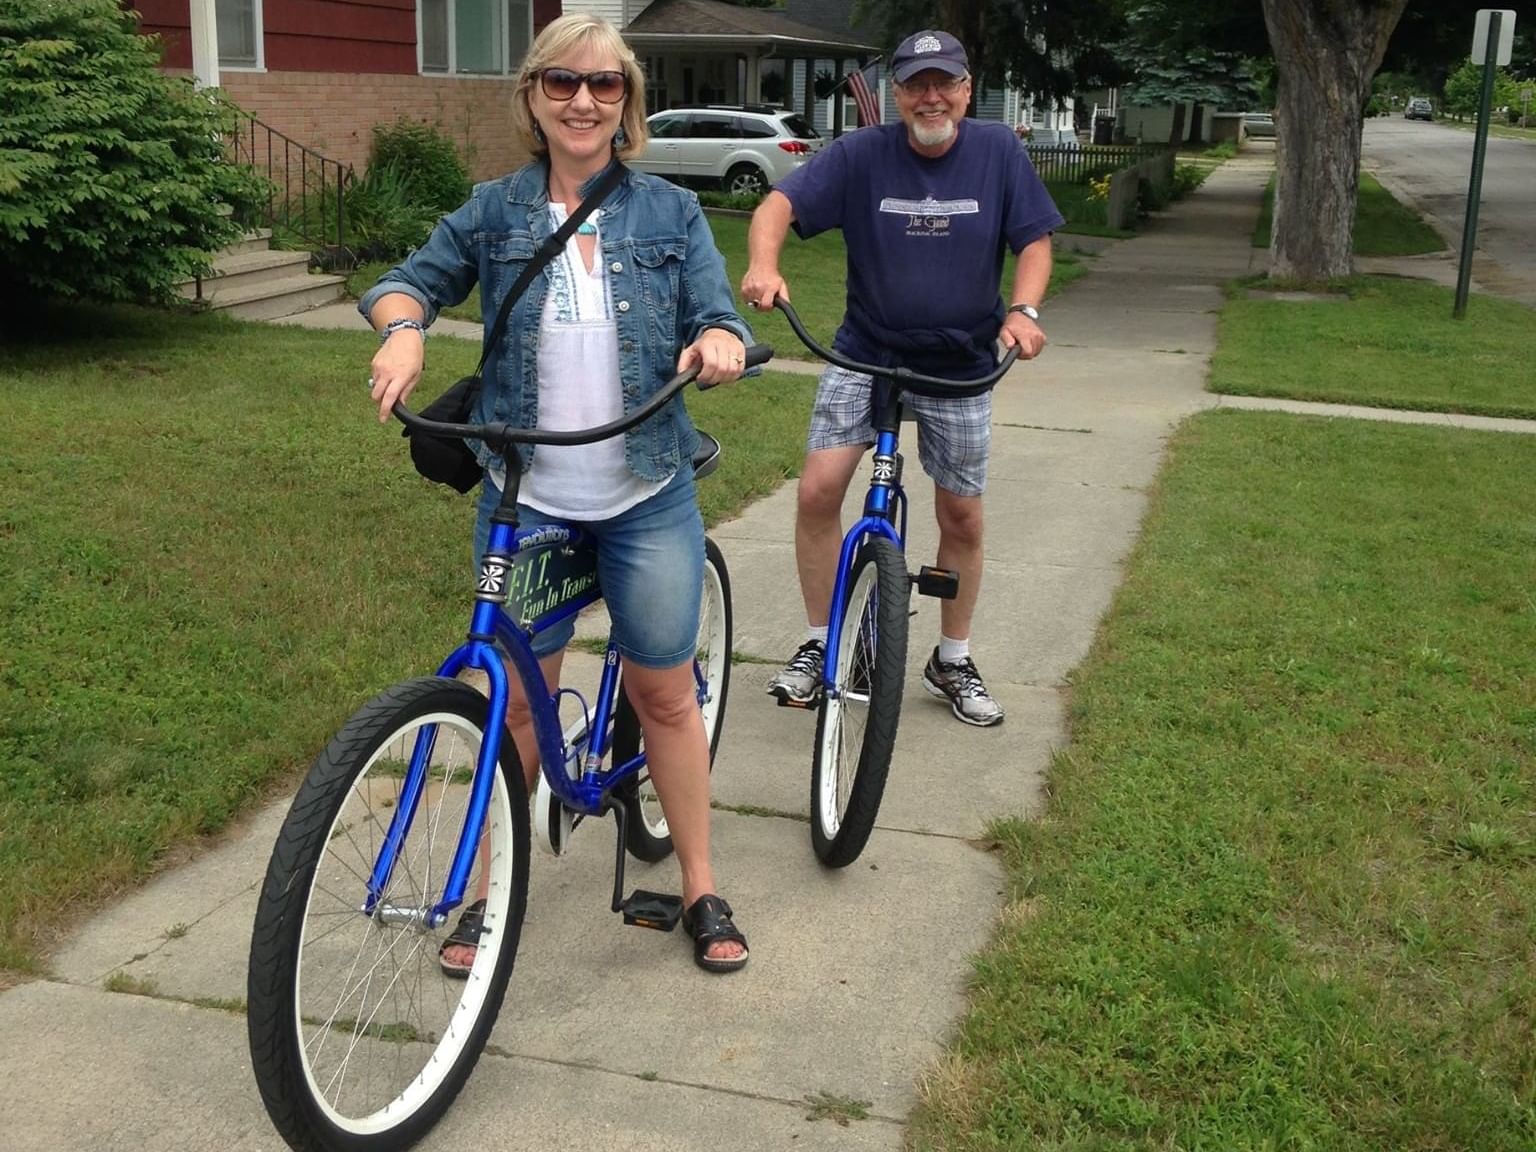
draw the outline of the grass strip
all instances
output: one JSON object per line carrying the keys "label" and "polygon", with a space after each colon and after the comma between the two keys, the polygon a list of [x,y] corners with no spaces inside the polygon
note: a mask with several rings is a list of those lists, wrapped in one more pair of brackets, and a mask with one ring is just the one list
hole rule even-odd
{"label": "grass strip", "polygon": [[976,960],[971,1005],[949,1058],[935,1067],[913,1135],[915,1148],[973,1152],[1024,1149],[1528,1150],[1536,1144],[1536,606],[1530,576],[1536,569],[1536,437],[1226,411],[1198,416],[1179,430],[1121,593],[1074,685],[1072,745],[1052,765],[1050,815],[1044,820],[996,825],[1012,898],[991,946]]}
{"label": "grass strip", "polygon": [[[0,652],[0,968],[35,971],[44,931],[64,908],[71,918],[142,876],[180,839],[214,831],[260,797],[287,788],[343,719],[383,686],[429,669],[462,638],[469,604],[472,501],[416,477],[396,427],[377,424],[363,386],[375,342],[367,332],[323,332],[128,309],[61,309],[9,344],[4,374],[8,433],[0,443]],[[799,469],[814,379],[771,374],[687,398],[694,418],[725,444],[721,467],[699,490],[708,520],[728,517]],[[473,368],[476,349],[466,341],[439,340],[430,346],[428,395]]]}
{"label": "grass strip", "polygon": [[[1402,204],[1367,171],[1360,175],[1353,240],[1354,253],[1359,256],[1383,257],[1418,255],[1443,251],[1447,247],[1439,234],[1412,209]],[[1268,248],[1271,241],[1274,193],[1273,177],[1265,190],[1263,206],[1253,237],[1253,247]]]}
{"label": "grass strip", "polygon": [[1254,298],[1238,293],[1222,309],[1219,348],[1213,359],[1207,387],[1214,392],[1497,416],[1536,418],[1536,389],[1532,388],[1532,366],[1536,358],[1536,313],[1517,303],[1479,295],[1472,299],[1467,320],[1452,319],[1453,291],[1426,282],[1388,277],[1360,277],[1346,283],[1344,293],[1304,300]]}

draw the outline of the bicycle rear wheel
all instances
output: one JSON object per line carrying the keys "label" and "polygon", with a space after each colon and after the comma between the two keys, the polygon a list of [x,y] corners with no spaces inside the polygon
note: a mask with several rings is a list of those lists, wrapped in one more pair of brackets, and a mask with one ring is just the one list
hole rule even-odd
{"label": "bicycle rear wheel", "polygon": [[[701,707],[712,765],[721,734],[729,685],[732,644],[732,608],[729,576],[721,551],[712,539],[705,538],[705,564],[695,668],[700,683]],[[627,808],[627,848],[634,857],[646,862],[656,862],[671,854],[673,849],[670,834],[647,769],[614,790]],[[621,682],[615,723],[612,762],[620,765],[636,756],[644,747],[638,719]]]}
{"label": "bicycle rear wheel", "polygon": [[813,847],[818,859],[827,867],[845,867],[860,855],[873,829],[887,777],[900,715],[907,645],[910,584],[901,552],[887,539],[875,537],[860,547],[853,562],[833,675],[834,691],[825,694],[820,705],[814,749],[811,791],[811,824]]}
{"label": "bicycle rear wheel", "polygon": [[[322,752],[308,774],[280,831],[265,878],[253,929],[248,980],[248,1035],[254,1072],[267,1113],[289,1146],[309,1152],[392,1152],[418,1141],[444,1113],[467,1079],[489,1036],[513,969],[526,903],[530,838],[525,784],[510,737],[504,740],[481,841],[489,853],[477,859],[465,903],[473,902],[480,866],[489,871],[483,933],[469,978],[451,981],[439,970],[438,947],[456,920],[428,929],[423,914],[439,900],[467,813],[470,785],[487,721],[488,700],[462,682],[426,677],[391,688],[360,710]],[[427,782],[382,899],[372,915],[364,913],[368,880],[395,813],[418,736],[431,741]]]}

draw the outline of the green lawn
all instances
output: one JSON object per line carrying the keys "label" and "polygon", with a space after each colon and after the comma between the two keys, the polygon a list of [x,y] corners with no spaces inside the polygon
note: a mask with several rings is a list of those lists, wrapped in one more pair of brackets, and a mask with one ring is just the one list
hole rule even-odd
{"label": "green lawn", "polygon": [[[791,233],[781,254],[780,268],[790,288],[792,304],[812,335],[828,345],[842,319],[846,298],[846,252],[840,232],[826,232],[804,242]],[[747,232],[750,221],[747,217],[710,214],[709,221],[717,246],[725,259],[727,275],[733,291],[737,293],[747,266]],[[809,355],[779,313],[765,314],[747,313],[757,339],[771,343],[780,356],[805,358]],[[1057,253],[1050,287],[1053,293],[1088,271],[1078,256]],[[389,266],[371,263],[349,277],[348,288],[356,296],[372,285]],[[477,322],[481,320],[478,287],[464,304],[445,310],[444,314]],[[1000,288],[1005,297],[1010,290],[1016,261],[1010,253],[1006,259]]]}
{"label": "green lawn", "polygon": [[[1446,246],[1440,235],[1411,209],[1397,201],[1370,173],[1361,172],[1357,204],[1354,237],[1354,252],[1360,256],[1407,256],[1442,251]],[[1265,191],[1263,207],[1253,238],[1254,247],[1268,248],[1271,237],[1274,185],[1273,178]]]}
{"label": "green lawn", "polygon": [[[463,637],[469,592],[472,501],[416,478],[397,430],[375,422],[363,386],[374,343],[369,334],[310,331],[127,309],[70,309],[8,344],[3,379],[9,430],[0,451],[6,482],[0,498],[0,957],[0,969],[35,970],[47,931],[146,874],[173,843],[217,829],[259,797],[285,792],[341,720],[382,686],[429,668]],[[688,397],[695,418],[726,444],[721,470],[700,488],[707,519],[715,522],[799,470],[813,379],[774,374]],[[430,346],[428,393],[472,369],[477,351],[468,341],[440,340]]]}
{"label": "green lawn", "polygon": [[1527,1152],[1536,1145],[1536,524],[1536,437],[1226,411],[1195,417],[1174,437],[1143,537],[1089,660],[1074,675],[1071,747],[1052,765],[1048,816],[995,827],[1012,897],[993,942],[975,961],[971,1004],[947,1059],[936,1065],[910,1146],[948,1152],[1150,1149]]}
{"label": "green lawn", "polygon": [[1421,281],[1370,276],[1349,282],[1348,294],[1302,302],[1234,296],[1224,308],[1220,322],[1220,346],[1212,362],[1208,388],[1217,392],[1504,416],[1536,417],[1536,394],[1532,365],[1536,363],[1536,313],[1518,304],[1485,296],[1472,297],[1466,320],[1452,320],[1453,292]]}

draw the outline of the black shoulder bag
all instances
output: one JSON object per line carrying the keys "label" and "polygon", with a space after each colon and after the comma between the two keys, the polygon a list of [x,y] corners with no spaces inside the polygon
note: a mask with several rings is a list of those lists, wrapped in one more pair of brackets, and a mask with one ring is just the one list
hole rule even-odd
{"label": "black shoulder bag", "polygon": [[[570,237],[618,183],[626,169],[617,160],[610,165],[598,185],[525,266],[503,300],[495,320],[483,343],[482,355],[474,374],[460,379],[419,413],[434,422],[471,423],[488,355],[503,334],[511,309],[538,273],[563,250]],[[419,474],[430,481],[445,484],[464,494],[481,482],[483,469],[467,442],[459,438],[435,436],[406,428],[401,434],[408,438],[412,463]]]}

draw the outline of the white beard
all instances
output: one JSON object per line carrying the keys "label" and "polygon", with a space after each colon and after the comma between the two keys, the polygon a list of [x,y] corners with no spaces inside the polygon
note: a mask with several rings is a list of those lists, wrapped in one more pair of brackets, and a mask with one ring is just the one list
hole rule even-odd
{"label": "white beard", "polygon": [[955,122],[947,118],[931,126],[919,119],[914,121],[912,128],[912,135],[922,146],[933,147],[947,143],[955,135]]}

